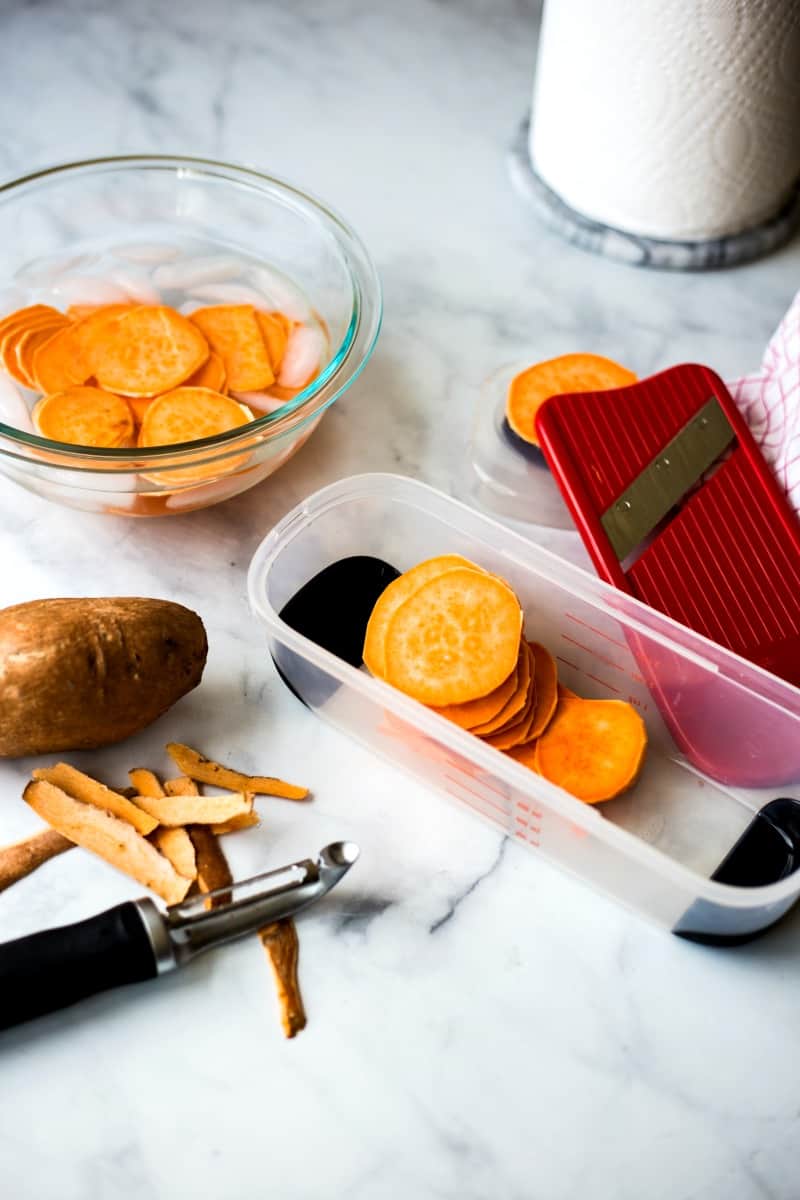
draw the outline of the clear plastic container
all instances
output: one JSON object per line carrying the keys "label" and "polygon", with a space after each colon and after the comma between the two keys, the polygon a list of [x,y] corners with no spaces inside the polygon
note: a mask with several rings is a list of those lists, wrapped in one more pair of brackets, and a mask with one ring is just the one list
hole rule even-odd
{"label": "clear plastic container", "polygon": [[[733,886],[710,878],[765,805],[777,797],[800,797],[800,735],[800,692],[451,498],[411,480],[389,475],[362,475],[328,486],[295,508],[265,538],[254,557],[249,574],[250,604],[266,628],[270,652],[285,679],[302,699],[324,719],[524,845],[664,927],[703,940],[741,940],[775,922],[800,895],[800,871],[761,886]],[[403,571],[427,557],[447,552],[460,553],[508,579],[521,599],[528,636],[547,645],[557,657],[561,680],[584,697],[624,699],[635,705],[647,724],[649,744],[645,767],[634,790],[597,808],[586,805],[390,686],[347,664],[287,625],[279,615],[284,605],[323,568],[350,555],[375,555]],[[732,759],[747,757],[749,786],[721,782],[697,767],[704,755],[691,751],[708,735],[717,765],[728,729]],[[694,703],[692,738],[674,738],[675,715],[688,693],[702,698],[702,723]],[[780,791],[774,781],[776,746],[794,750],[779,763]],[[752,731],[743,750],[742,730]]]}

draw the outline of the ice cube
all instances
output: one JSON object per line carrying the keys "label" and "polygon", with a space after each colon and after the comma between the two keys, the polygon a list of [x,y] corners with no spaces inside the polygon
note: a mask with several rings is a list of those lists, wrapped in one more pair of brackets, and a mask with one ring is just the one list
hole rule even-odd
{"label": "ice cube", "polygon": [[135,263],[156,264],[169,262],[181,256],[181,250],[173,245],[157,243],[130,243],[111,247],[109,253],[119,259]]}
{"label": "ice cube", "polygon": [[311,318],[311,308],[300,290],[292,285],[285,277],[265,266],[252,268],[249,277],[256,287],[263,291],[269,302],[268,307],[282,312],[295,321],[306,322]]}
{"label": "ice cube", "polygon": [[285,353],[280,366],[277,382],[281,387],[292,388],[302,388],[308,383],[320,365],[325,346],[324,338],[319,330],[305,325],[295,325],[290,333]]}
{"label": "ice cube", "polygon": [[261,309],[269,309],[271,306],[266,297],[258,291],[240,284],[219,282],[212,284],[190,287],[189,292],[191,297],[213,304],[249,304]]}
{"label": "ice cube", "polygon": [[0,423],[7,425],[16,430],[28,433],[34,433],[35,431],[28,407],[19,389],[4,375],[0,375]]}
{"label": "ice cube", "polygon": [[213,255],[202,257],[195,257],[181,262],[158,267],[153,273],[152,280],[157,287],[175,289],[189,289],[200,285],[233,279],[242,273],[242,262],[231,255]]}
{"label": "ice cube", "polygon": [[130,298],[128,294],[122,287],[107,280],[89,276],[64,276],[55,282],[51,289],[53,294],[68,305],[75,304],[100,305],[115,303],[126,303]]}
{"label": "ice cube", "polygon": [[124,272],[114,271],[109,278],[111,283],[120,287],[125,291],[129,299],[141,304],[152,305],[160,305],[162,301],[160,294],[152,285],[147,275],[142,271],[129,270]]}

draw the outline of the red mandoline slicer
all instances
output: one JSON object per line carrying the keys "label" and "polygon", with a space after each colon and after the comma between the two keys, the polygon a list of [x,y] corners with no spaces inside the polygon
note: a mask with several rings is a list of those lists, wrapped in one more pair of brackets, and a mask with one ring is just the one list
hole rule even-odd
{"label": "red mandoline slicer", "polygon": [[[800,685],[800,526],[720,377],[705,366],[683,364],[622,389],[553,396],[542,405],[535,422],[541,447],[599,574],[611,584],[794,685]],[[732,729],[723,712],[714,717],[702,688],[694,691],[685,673],[671,684],[669,655],[646,653],[634,635],[627,638],[676,741],[696,765],[715,778],[743,784],[764,784],[765,762],[771,763],[770,783],[800,779],[800,746],[764,746],[769,730]]]}

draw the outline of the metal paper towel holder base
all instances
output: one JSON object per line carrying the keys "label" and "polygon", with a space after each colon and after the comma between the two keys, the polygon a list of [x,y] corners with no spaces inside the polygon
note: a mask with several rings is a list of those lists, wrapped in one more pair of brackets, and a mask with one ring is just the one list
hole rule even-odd
{"label": "metal paper towel holder base", "polygon": [[789,197],[774,216],[754,227],[730,236],[695,241],[658,239],[634,234],[593,220],[569,206],[538,175],[531,162],[529,152],[530,113],[520,125],[509,150],[508,163],[512,180],[519,191],[527,198],[543,221],[568,241],[584,249],[635,266],[677,270],[708,270],[737,265],[766,255],[787,241],[800,225],[800,179],[795,185]]}

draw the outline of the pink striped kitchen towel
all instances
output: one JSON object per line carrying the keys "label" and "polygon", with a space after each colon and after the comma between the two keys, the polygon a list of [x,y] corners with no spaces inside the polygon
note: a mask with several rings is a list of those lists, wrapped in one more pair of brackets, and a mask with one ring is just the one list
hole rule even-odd
{"label": "pink striped kitchen towel", "polygon": [[787,495],[796,513],[800,516],[800,292],[799,292],[767,345],[760,369],[728,384],[729,390],[744,416],[757,443]]}

